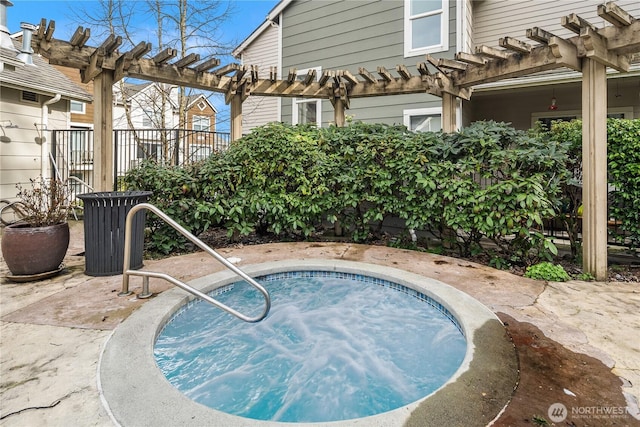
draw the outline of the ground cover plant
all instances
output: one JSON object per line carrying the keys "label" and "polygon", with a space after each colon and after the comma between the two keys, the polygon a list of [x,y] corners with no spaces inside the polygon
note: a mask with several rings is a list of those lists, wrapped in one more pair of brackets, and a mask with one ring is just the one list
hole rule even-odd
{"label": "ground cover plant", "polygon": [[[444,240],[462,256],[484,253],[492,257],[498,267],[515,263],[526,265],[554,257],[556,247],[542,235],[543,218],[551,217],[561,202],[561,189],[568,173],[563,166],[567,162],[568,143],[554,141],[547,133],[518,131],[503,123],[479,122],[454,134],[408,132],[404,126],[352,123],[345,127],[318,128],[273,123],[259,128],[231,145],[228,151],[213,156],[197,166],[168,168],[148,162],[124,177],[127,188],[153,190],[155,204],[197,235],[213,227],[223,227],[232,239],[254,232],[262,235],[271,234],[281,239],[310,238],[326,230],[361,243],[379,238],[386,220],[397,217],[410,229],[427,231]],[[149,248],[162,253],[183,250],[185,242],[164,224],[152,222]]]}

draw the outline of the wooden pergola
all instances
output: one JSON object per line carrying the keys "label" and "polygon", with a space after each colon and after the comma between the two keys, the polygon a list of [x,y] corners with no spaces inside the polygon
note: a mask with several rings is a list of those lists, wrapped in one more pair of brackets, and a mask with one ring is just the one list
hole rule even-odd
{"label": "wooden pergola", "polygon": [[118,51],[123,39],[112,34],[96,47],[87,46],[91,30],[79,27],[69,41],[54,39],[55,22],[43,19],[32,41],[34,50],[54,64],[79,69],[83,83],[94,82],[94,160],[94,181],[97,191],[108,191],[113,188],[112,104],[112,85],[125,77],[165,83],[223,93],[231,111],[231,137],[233,141],[241,136],[242,105],[249,95],[300,98],[328,99],[334,107],[334,122],[339,126],[344,125],[346,111],[354,98],[424,93],[442,97],[442,128],[447,133],[456,129],[456,98],[470,99],[473,86],[559,68],[568,68],[582,73],[583,161],[583,267],[600,281],[606,279],[607,267],[607,142],[606,129],[607,107],[606,67],[622,72],[629,71],[631,54],[640,52],[640,22],[612,2],[598,5],[598,15],[613,25],[598,28],[575,14],[562,17],[562,25],[577,35],[566,40],[537,27],[527,30],[526,35],[534,45],[507,36],[499,40],[500,49],[484,46],[477,47],[474,54],[460,52],[452,59],[436,59],[427,55],[425,61],[417,64],[418,75],[413,75],[405,65],[397,65],[393,73],[380,65],[374,73],[361,67],[356,74],[346,70],[324,70],[319,77],[314,70],[300,76],[291,68],[286,77],[278,78],[278,70],[272,66],[266,79],[257,66],[232,63],[222,66],[217,58],[201,60],[200,55],[192,54],[174,61],[178,51],[168,48],[149,58],[145,57],[151,50],[151,44],[143,41],[127,52]]}

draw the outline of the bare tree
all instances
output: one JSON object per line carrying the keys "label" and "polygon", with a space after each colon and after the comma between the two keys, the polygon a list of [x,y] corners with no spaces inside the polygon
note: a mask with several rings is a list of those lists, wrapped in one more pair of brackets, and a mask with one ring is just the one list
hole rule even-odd
{"label": "bare tree", "polygon": [[[154,0],[138,1],[116,0],[100,0],[96,2],[86,3],[77,11],[77,18],[91,28],[94,36],[105,38],[110,34],[122,35],[123,39],[121,50],[130,49],[144,39],[152,44],[152,55],[169,47],[177,50],[179,57],[184,57],[192,53],[198,53],[203,61],[213,56],[217,57],[229,55],[237,41],[228,39],[222,31],[222,26],[230,17],[234,11],[234,2],[229,0]],[[178,106],[178,128],[187,128],[187,107],[190,90],[184,87],[179,87],[177,100]],[[129,129],[135,129],[124,81],[120,81],[120,91]],[[169,109],[171,88],[158,85],[164,89],[159,91],[158,107],[163,113]],[[168,161],[177,150],[164,135],[162,139],[164,158]],[[166,114],[160,114],[156,119],[158,129],[167,129]],[[149,20],[141,20],[139,16],[149,16]],[[140,140],[136,135],[136,141],[140,146]],[[179,159],[172,159],[173,164]]]}

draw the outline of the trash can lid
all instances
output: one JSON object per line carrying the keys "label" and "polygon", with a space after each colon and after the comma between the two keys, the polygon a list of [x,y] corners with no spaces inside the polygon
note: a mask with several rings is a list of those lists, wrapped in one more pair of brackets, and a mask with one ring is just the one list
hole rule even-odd
{"label": "trash can lid", "polygon": [[110,200],[119,199],[142,198],[147,198],[154,193],[151,191],[115,191],[113,192],[101,192],[87,193],[76,195],[82,200]]}

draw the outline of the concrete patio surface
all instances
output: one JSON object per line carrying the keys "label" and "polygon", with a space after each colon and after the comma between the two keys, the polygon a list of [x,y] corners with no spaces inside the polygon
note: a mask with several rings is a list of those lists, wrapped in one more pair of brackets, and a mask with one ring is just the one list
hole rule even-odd
{"label": "concrete patio surface", "polygon": [[[0,426],[114,426],[113,422],[102,403],[97,374],[101,352],[112,331],[130,314],[148,300],[117,296],[123,276],[91,277],[84,274],[84,241],[81,222],[72,225],[72,241],[65,261],[66,269],[58,276],[37,282],[13,283],[3,278],[8,272],[5,262],[0,263],[0,384]],[[532,325],[544,333],[546,337],[573,352],[590,356],[600,361],[621,379],[619,389],[610,393],[623,395],[627,403],[627,412],[617,425],[640,425],[640,412],[637,405],[640,389],[640,283],[579,282],[547,283],[524,278],[459,259],[393,248],[342,243],[323,243],[301,242],[232,247],[218,250],[223,256],[239,258],[238,266],[290,259],[343,259],[393,267],[436,279],[462,290],[481,302],[501,317]],[[223,267],[204,253],[193,253],[161,260],[146,260],[143,269],[168,273],[184,281],[190,280],[220,271]],[[151,290],[157,294],[172,285],[151,278]],[[134,292],[140,292],[141,279],[133,277],[131,287]],[[571,386],[565,386],[567,399],[571,399]],[[575,425],[602,425],[596,422]],[[544,402],[544,408],[557,402]],[[607,406],[605,401],[594,405]],[[549,419],[545,410],[540,414]]]}

